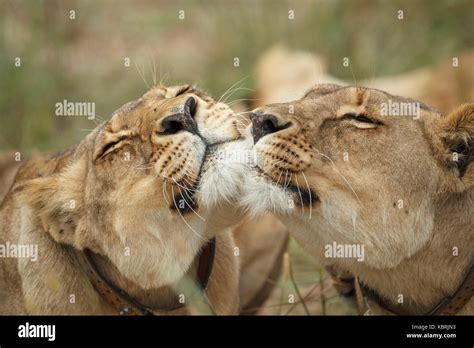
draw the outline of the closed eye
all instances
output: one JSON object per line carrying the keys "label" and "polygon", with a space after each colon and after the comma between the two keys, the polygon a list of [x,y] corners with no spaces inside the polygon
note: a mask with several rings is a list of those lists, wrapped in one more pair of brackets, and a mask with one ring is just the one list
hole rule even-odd
{"label": "closed eye", "polygon": [[377,125],[381,125],[383,124],[379,121],[369,117],[367,115],[361,114],[349,113],[347,113],[343,115],[341,119],[346,120],[350,120],[355,121],[369,125],[373,125],[374,127]]}
{"label": "closed eye", "polygon": [[179,96],[191,90],[190,86],[184,86],[176,93],[175,97]]}
{"label": "closed eye", "polygon": [[118,138],[117,140],[109,143],[104,146],[100,152],[100,155],[96,157],[102,157],[108,154],[117,148],[117,145],[121,143],[124,140],[128,138],[125,136]]}

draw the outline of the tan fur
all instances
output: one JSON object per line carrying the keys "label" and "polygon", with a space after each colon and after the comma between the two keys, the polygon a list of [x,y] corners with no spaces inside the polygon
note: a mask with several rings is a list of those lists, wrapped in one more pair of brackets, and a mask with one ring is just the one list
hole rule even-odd
{"label": "tan fur", "polygon": [[[9,192],[2,203],[0,213],[0,243],[33,244],[38,246],[39,258],[37,262],[26,259],[5,258],[0,261],[0,314],[116,314],[114,310],[99,297],[72,257],[72,249],[89,248],[97,254],[96,262],[109,279],[126,290],[138,300],[151,307],[167,306],[172,299],[170,287],[178,286],[186,275],[194,278],[195,268],[194,260],[205,241],[216,235],[217,241],[216,260],[208,289],[210,303],[217,314],[236,314],[239,309],[238,284],[238,259],[232,254],[235,246],[231,231],[225,229],[217,231],[211,227],[218,217],[206,210],[202,201],[195,207],[196,213],[190,212],[183,215],[172,209],[176,197],[188,199],[198,184],[199,170],[205,154],[205,144],[197,135],[185,132],[169,135],[160,135],[162,118],[180,112],[187,98],[192,97],[197,101],[195,120],[207,144],[235,139],[240,136],[236,126],[237,119],[230,109],[189,86],[167,88],[161,87],[154,88],[137,101],[128,104],[116,111],[111,119],[98,127],[79,144],[60,154],[32,159],[22,166],[15,180],[14,189]],[[70,303],[70,295],[75,296],[75,303]]]}
{"label": "tan fur", "polygon": [[284,225],[271,214],[266,214],[262,216],[254,219],[246,219],[233,230],[236,244],[239,247],[241,271],[241,275],[239,287],[240,299],[244,314],[252,314],[256,313],[268,297],[274,288],[282,270],[283,255],[287,248],[288,240],[288,230]]}
{"label": "tan fur", "polygon": [[[419,119],[408,116],[383,116],[381,111],[384,103],[417,102],[373,89],[318,84],[301,99],[290,103],[274,104],[259,108],[254,112],[275,116],[280,126],[288,125],[285,129],[263,136],[251,149],[255,154],[258,171],[249,166],[243,183],[242,202],[255,214],[269,210],[276,211],[299,243],[325,266],[331,266],[359,277],[362,282],[382,296],[393,308],[402,313],[424,314],[444,297],[452,295],[459,286],[474,260],[474,188],[473,144],[474,128],[474,104],[463,105],[445,116],[422,104]],[[334,243],[345,245],[361,245],[365,247],[364,259],[360,261],[350,257],[336,258],[325,255],[325,247]],[[474,314],[474,300],[471,300],[459,314]],[[364,115],[377,124],[355,120],[347,114]],[[262,195],[271,196],[272,200],[262,200]],[[302,196],[309,197],[311,204],[303,201]],[[398,303],[399,295],[403,295],[403,304]],[[458,152],[458,158],[453,157],[453,152]]]}
{"label": "tan fur", "polygon": [[[22,260],[1,259],[0,277],[8,286],[2,287],[0,309],[1,314],[116,314],[114,310],[104,303],[91,287],[88,281],[77,268],[71,256],[71,247],[61,247],[55,240],[72,244],[80,241],[72,239],[64,240],[64,234],[74,235],[74,231],[65,222],[48,221],[48,210],[54,210],[65,201],[70,202],[70,197],[80,197],[84,186],[76,185],[80,180],[75,175],[81,176],[82,164],[73,160],[78,150],[74,147],[62,154],[51,156],[38,156],[26,163],[16,181],[20,183],[33,178],[45,176],[50,179],[28,182],[28,194],[23,196],[29,204],[16,204],[12,194],[2,209],[2,214],[8,215],[7,228],[26,215],[30,214],[30,205],[44,217],[41,222],[50,234],[38,233],[25,237],[16,234],[17,230],[1,234],[0,242],[23,243],[36,243],[40,248],[41,261],[36,263]],[[286,229],[273,217],[254,220],[247,219],[234,228],[226,228],[239,220],[230,206],[228,214],[221,214],[219,221],[213,220],[216,227],[209,228],[211,235],[218,232],[216,258],[208,289],[208,295],[216,313],[237,313],[239,301],[247,314],[250,305],[252,311],[267,298],[268,294],[279,274],[282,250],[286,249]],[[239,136],[234,123],[236,119],[230,115],[224,104],[215,105],[211,98],[187,86],[151,89],[141,100],[127,104],[116,112],[126,121],[127,113],[134,112],[140,118],[147,108],[142,105],[173,97],[183,92],[200,98],[205,106],[212,113],[197,118],[204,137],[208,139],[210,144]],[[173,304],[174,291],[168,286],[145,290],[119,272],[106,256],[96,256],[101,270],[114,283],[127,290],[130,295],[152,307],[161,307]],[[13,182],[12,169],[19,167],[11,152],[1,156],[3,165],[0,171],[3,187],[6,192]],[[104,126],[107,130],[100,141],[108,137],[112,140],[123,134],[124,129],[131,132],[129,123],[111,122]],[[143,185],[136,185],[136,192],[130,192],[128,188],[118,195],[123,195],[125,202],[137,195],[139,200],[145,196]],[[175,157],[168,167],[158,157],[157,162],[162,164],[161,173],[172,174],[179,162]],[[267,243],[262,235],[282,239],[277,250]],[[167,140],[156,149],[165,158],[172,144]],[[80,242],[89,247],[97,242],[88,239],[90,231],[84,229],[86,241]],[[71,294],[78,298],[75,305],[68,303]],[[186,273],[193,277],[195,269],[193,264]],[[188,312],[179,310],[162,314],[183,314]],[[136,170],[146,170],[147,165],[138,166]],[[17,191],[25,190],[21,184],[16,187]],[[142,203],[131,207],[142,208]],[[95,138],[88,138],[88,143],[93,142]],[[93,147],[82,143],[81,147]],[[60,181],[61,191],[57,188]],[[54,191],[53,198],[49,191]],[[51,175],[58,177],[51,179]]]}
{"label": "tan fur", "polygon": [[4,153],[0,153],[0,203],[10,188],[20,164],[20,161],[15,160],[16,153],[12,151]]}

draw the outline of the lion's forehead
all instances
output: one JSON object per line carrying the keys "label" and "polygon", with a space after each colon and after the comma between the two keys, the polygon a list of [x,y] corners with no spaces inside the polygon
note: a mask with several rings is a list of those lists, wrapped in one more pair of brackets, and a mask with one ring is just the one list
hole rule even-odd
{"label": "lion's forehead", "polygon": [[[209,111],[218,105],[213,99],[204,93],[194,88],[189,88],[184,91],[176,90],[171,94],[164,95],[163,88],[156,88],[147,92],[139,99],[127,103],[115,111],[104,129],[108,132],[118,132],[125,129],[128,130],[134,129],[142,131],[154,126],[157,121],[167,116],[174,114],[182,113],[186,98],[178,98],[183,96],[196,98],[205,109]],[[176,97],[174,93],[180,93]]]}
{"label": "lion's forehead", "polygon": [[[207,108],[216,105],[216,101],[211,97],[203,92],[195,88],[175,89],[171,94],[165,91],[166,87],[155,87],[136,100],[127,103],[115,111],[114,111],[113,116],[118,115],[124,115],[133,114],[137,112],[152,108],[154,112],[173,111],[179,111],[179,107],[183,105],[176,104],[180,100],[178,97],[186,94],[189,97],[194,97],[201,101]],[[178,88],[177,86],[172,88]]]}
{"label": "lion's forehead", "polygon": [[143,97],[138,99],[134,101],[131,101],[125,104],[118,109],[114,111],[112,115],[126,114],[131,112],[143,105],[144,101]]}
{"label": "lion's forehead", "polygon": [[422,110],[430,113],[439,114],[439,111],[434,108],[427,105],[420,101],[407,97],[394,95],[378,89],[358,86],[342,86],[327,84],[322,85],[317,85],[305,93],[305,94],[301,100],[302,102],[314,100],[319,105],[332,108],[347,106],[362,106],[377,107],[382,107],[383,104],[388,102],[400,104],[403,103],[408,103],[415,104]]}

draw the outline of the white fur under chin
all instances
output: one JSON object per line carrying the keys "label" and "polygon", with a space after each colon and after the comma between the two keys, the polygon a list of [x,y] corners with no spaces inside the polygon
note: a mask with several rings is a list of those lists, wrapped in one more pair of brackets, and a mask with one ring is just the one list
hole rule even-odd
{"label": "white fur under chin", "polygon": [[243,206],[250,216],[255,217],[269,211],[278,214],[288,214],[293,212],[294,208],[293,200],[292,196],[279,186],[273,183],[268,178],[261,176],[255,169],[251,172],[247,173],[245,180],[244,187],[241,193],[240,204]]}
{"label": "white fur under chin", "polygon": [[225,201],[237,204],[246,210],[249,215],[253,217],[271,211],[284,214],[292,212],[291,195],[262,175],[255,165],[255,156],[252,137],[247,128],[247,133],[243,139],[221,144],[212,149],[206,160],[201,179],[201,188],[199,198],[209,208],[215,207]]}
{"label": "white fur under chin", "polygon": [[198,198],[201,204],[213,209],[224,201],[234,203],[239,196],[242,185],[251,165],[250,161],[240,159],[235,157],[249,150],[249,147],[246,140],[238,140],[220,144],[211,148],[205,162],[201,176],[201,183]]}

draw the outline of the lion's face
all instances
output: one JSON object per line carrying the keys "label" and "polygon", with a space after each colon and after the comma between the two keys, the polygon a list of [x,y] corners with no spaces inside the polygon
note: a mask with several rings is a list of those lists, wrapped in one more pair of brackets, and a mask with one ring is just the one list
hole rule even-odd
{"label": "lion's face", "polygon": [[[289,221],[294,234],[312,253],[322,255],[325,245],[335,242],[341,244],[360,244],[365,246],[365,261],[375,267],[393,266],[419,249],[428,241],[438,205],[447,191],[454,194],[467,190],[473,183],[473,170],[469,165],[471,158],[474,106],[468,105],[442,118],[437,112],[415,101],[389,95],[378,90],[322,84],[294,103],[273,104],[254,110],[252,117],[252,138],[239,141],[241,151],[251,152],[253,163],[240,167],[244,180],[241,200],[249,211],[256,214],[272,210],[282,215],[284,221]],[[403,106],[406,115],[396,115],[396,106],[400,114]]]}
{"label": "lion's face", "polygon": [[240,138],[237,126],[237,118],[226,104],[219,103],[189,86],[154,88],[138,100],[125,105],[114,113],[112,117],[94,130],[73,152],[65,168],[56,174],[27,182],[22,191],[25,198],[32,202],[46,229],[57,241],[74,245],[79,248],[89,248],[108,257],[123,275],[145,288],[156,287],[177,281],[187,270],[203,244],[212,237],[213,230],[206,227],[209,213],[199,195],[201,184],[201,171],[208,147]]}

